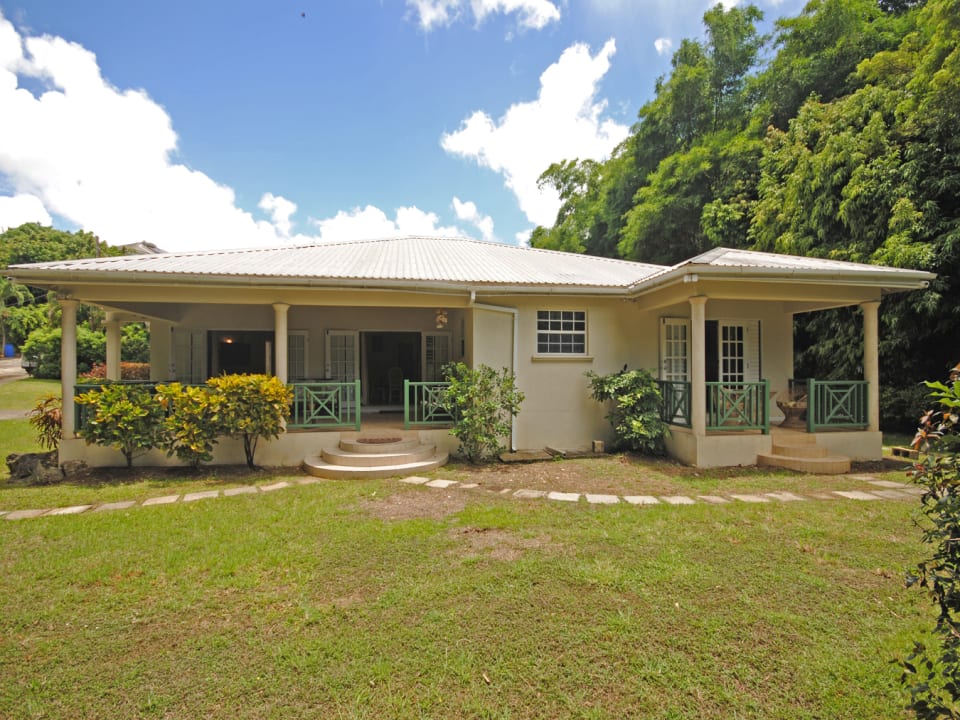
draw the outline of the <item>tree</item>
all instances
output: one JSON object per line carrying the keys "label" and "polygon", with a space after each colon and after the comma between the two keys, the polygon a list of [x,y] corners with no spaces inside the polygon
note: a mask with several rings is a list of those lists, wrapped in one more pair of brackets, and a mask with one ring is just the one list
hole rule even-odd
{"label": "tree", "polygon": [[11,315],[9,311],[9,305],[21,306],[25,303],[33,301],[33,297],[26,286],[18,284],[7,278],[0,276],[0,357],[4,357],[7,343],[7,336],[8,326],[11,320]]}

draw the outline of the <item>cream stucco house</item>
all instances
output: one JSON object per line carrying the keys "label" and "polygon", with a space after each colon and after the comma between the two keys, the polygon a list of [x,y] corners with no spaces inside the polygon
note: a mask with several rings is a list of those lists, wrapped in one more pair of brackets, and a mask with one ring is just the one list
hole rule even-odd
{"label": "cream stucco house", "polygon": [[[793,315],[843,306],[862,307],[864,342],[863,377],[840,383],[809,383],[811,406],[804,434],[829,453],[861,460],[881,456],[878,404],[878,307],[885,294],[922,288],[934,277],[927,272],[719,248],[672,267],[667,267],[460,239],[406,238],[251,249],[125,256],[13,266],[7,272],[20,282],[57,292],[63,307],[63,385],[66,398],[74,393],[76,306],[86,302],[107,310],[107,377],[119,378],[119,328],[124,321],[150,322],[152,379],[197,382],[226,371],[271,372],[298,389],[290,431],[259,451],[263,464],[299,464],[307,454],[338,443],[341,433],[373,421],[405,423],[450,449],[456,445],[428,402],[443,365],[452,360],[512,369],[526,398],[510,439],[515,448],[584,448],[596,439],[611,439],[604,408],[590,398],[584,372],[610,373],[624,367],[654,369],[663,384],[665,417],[672,424],[668,451],[683,462],[703,467],[752,463],[776,450],[779,412],[771,398],[793,379]],[[114,465],[117,455],[75,439],[75,407],[66,402],[61,457]],[[227,444],[218,448],[218,462],[237,462],[237,449]],[[160,454],[141,462],[165,462]]]}

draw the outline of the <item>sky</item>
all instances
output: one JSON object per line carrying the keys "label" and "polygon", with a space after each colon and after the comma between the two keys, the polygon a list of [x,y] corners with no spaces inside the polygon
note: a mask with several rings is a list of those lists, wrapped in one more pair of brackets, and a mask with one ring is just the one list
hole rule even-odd
{"label": "sky", "polygon": [[[552,226],[560,202],[552,190],[537,188],[537,178],[551,163],[574,158],[605,159],[627,135],[642,105],[653,97],[656,78],[669,73],[671,56],[683,37],[703,38],[702,16],[711,3],[698,0],[167,0],[161,3],[125,0],[0,0],[0,230],[33,221],[67,230],[87,229],[112,245],[149,241],[168,251],[259,246],[417,235],[460,236],[523,245],[536,225]],[[764,31],[778,17],[796,15],[801,0],[754,0],[765,14]]]}

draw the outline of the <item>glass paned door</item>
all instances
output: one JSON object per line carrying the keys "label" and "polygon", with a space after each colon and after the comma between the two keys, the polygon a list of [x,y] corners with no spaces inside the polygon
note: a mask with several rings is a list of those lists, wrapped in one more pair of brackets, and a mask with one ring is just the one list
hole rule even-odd
{"label": "glass paned door", "polygon": [[759,325],[758,321],[736,322],[720,321],[718,338],[719,346],[719,381],[728,384],[738,384],[746,382],[758,382],[760,378]]}
{"label": "glass paned door", "polygon": [[689,320],[673,318],[662,318],[660,335],[661,357],[660,379],[667,381],[685,381],[689,380],[690,358],[690,335],[691,329]]}
{"label": "glass paned door", "polygon": [[326,375],[335,382],[352,382],[359,377],[359,331],[327,330],[326,335]]}
{"label": "glass paned door", "polygon": [[451,360],[451,338],[449,333],[430,333],[423,336],[423,351],[424,365],[423,380],[427,382],[439,382],[444,380],[442,369]]}

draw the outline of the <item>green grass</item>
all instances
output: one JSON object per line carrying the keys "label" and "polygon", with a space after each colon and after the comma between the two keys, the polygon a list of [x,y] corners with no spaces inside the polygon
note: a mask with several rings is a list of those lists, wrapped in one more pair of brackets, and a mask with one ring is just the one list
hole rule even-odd
{"label": "green grass", "polygon": [[[442,491],[385,481],[321,483],[258,496],[0,524],[0,717],[463,718],[900,718],[903,701],[890,660],[933,623],[923,596],[903,588],[902,573],[923,555],[909,502],[837,502],[645,508],[507,500],[488,492]],[[422,509],[405,520],[380,519],[394,506]],[[427,517],[447,502],[452,513],[438,520]]]}
{"label": "green grass", "polygon": [[21,410],[25,412],[33,408],[38,399],[48,394],[60,395],[61,389],[59,381],[28,378],[7,383],[0,384],[0,410]]}

